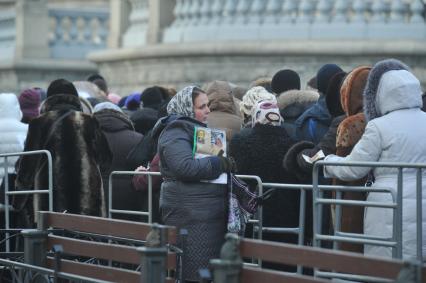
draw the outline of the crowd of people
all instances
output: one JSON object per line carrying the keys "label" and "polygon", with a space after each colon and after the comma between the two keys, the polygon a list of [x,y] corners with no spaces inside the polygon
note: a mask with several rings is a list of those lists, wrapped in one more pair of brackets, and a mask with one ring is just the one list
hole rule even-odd
{"label": "crowd of people", "polygon": [[[261,78],[252,82],[247,88],[225,81],[212,81],[201,86],[189,85],[180,90],[161,86],[153,86],[127,96],[120,96],[109,91],[107,81],[99,74],[92,75],[86,81],[72,82],[62,79],[53,80],[46,90],[39,88],[25,89],[20,95],[0,93],[0,153],[6,153],[47,149],[53,156],[53,207],[55,211],[101,216],[106,216],[109,202],[108,184],[111,171],[161,171],[161,176],[153,176],[153,221],[188,229],[184,279],[196,282],[198,269],[207,267],[209,259],[217,258],[227,230],[229,185],[212,181],[225,172],[259,176],[265,183],[312,184],[312,164],[306,159],[322,151],[326,161],[394,161],[410,163],[426,163],[426,145],[418,141],[426,140],[426,115],[423,111],[422,86],[406,64],[394,59],[387,59],[370,66],[355,66],[350,70],[344,70],[336,64],[324,64],[303,88],[298,72],[288,69],[279,70],[272,78]],[[371,182],[373,187],[389,188],[396,194],[396,169],[343,166],[325,166],[320,181],[325,184],[362,185]],[[42,154],[8,158],[8,172],[4,172],[4,159],[0,159],[0,179],[9,178],[17,190],[47,189],[47,159]],[[341,231],[389,238],[392,233],[392,209],[348,207],[342,209]],[[296,227],[299,223],[299,192],[267,189],[261,203],[263,207],[263,225],[269,227]],[[113,209],[147,211],[148,181],[146,175],[113,177]],[[415,258],[416,252],[415,170],[405,169],[403,181],[403,258]],[[198,126],[222,129],[226,134],[226,152],[199,158],[194,157],[195,130]],[[35,211],[48,208],[46,197],[36,195],[13,199],[14,209],[23,215],[25,225],[32,226],[37,221],[34,216]],[[343,243],[340,249],[374,255],[391,256],[391,248]],[[346,192],[343,199],[391,202],[392,196],[381,193]],[[297,244],[297,236],[265,232],[263,239]],[[312,206],[308,205],[305,224],[307,246],[312,241]],[[333,207],[325,212],[324,229],[333,230]],[[117,218],[140,221],[140,216],[119,214]],[[248,186],[252,188],[257,185],[248,181]]]}

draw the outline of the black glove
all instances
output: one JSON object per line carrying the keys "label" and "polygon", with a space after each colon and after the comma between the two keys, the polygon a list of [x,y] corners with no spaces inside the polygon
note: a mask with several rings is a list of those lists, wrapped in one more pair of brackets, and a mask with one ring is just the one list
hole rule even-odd
{"label": "black glove", "polygon": [[304,155],[310,157],[311,157],[311,149],[305,149],[303,150],[297,154],[296,159],[298,165],[301,170],[307,173],[311,173],[313,169],[313,164],[306,161],[305,160],[302,155]]}
{"label": "black glove", "polygon": [[220,155],[219,157],[220,161],[221,170],[224,172],[230,173],[234,173],[237,171],[236,164],[233,158],[229,157],[224,157]]}
{"label": "black glove", "polygon": [[[302,151],[306,150],[310,150],[316,146],[311,142],[306,141],[302,141],[293,145],[287,152],[283,160],[283,168],[288,172],[296,175],[297,178],[301,181],[305,181],[305,180],[310,178],[308,174],[306,174],[306,171],[299,165],[299,160],[300,158],[304,159],[301,155]],[[300,161],[301,164],[303,162],[301,161]]]}

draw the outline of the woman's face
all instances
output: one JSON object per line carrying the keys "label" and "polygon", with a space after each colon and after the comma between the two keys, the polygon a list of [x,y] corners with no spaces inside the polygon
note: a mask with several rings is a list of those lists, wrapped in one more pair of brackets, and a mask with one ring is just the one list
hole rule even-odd
{"label": "woman's face", "polygon": [[208,103],[209,101],[207,95],[204,93],[200,93],[195,99],[194,103],[194,107],[195,119],[201,122],[206,123],[208,115],[210,112],[210,108],[209,110]]}

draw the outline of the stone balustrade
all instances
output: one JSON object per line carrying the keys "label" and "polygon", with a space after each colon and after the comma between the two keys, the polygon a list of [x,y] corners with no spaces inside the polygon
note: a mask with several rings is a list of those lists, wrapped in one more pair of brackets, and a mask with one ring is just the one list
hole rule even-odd
{"label": "stone balustrade", "polygon": [[84,59],[89,52],[106,48],[106,44],[108,33],[108,24],[109,14],[107,10],[103,11],[98,10],[94,11],[61,9],[49,9],[49,40],[50,58],[78,59]]}
{"label": "stone balustrade", "polygon": [[426,39],[426,28],[424,15],[425,7],[423,0],[274,0],[177,0],[173,11],[175,20],[164,32],[163,42],[169,43],[174,42],[215,41],[235,40],[314,39]]}
{"label": "stone balustrade", "polygon": [[15,39],[16,35],[15,20],[16,14],[14,9],[8,9],[0,11],[0,60],[3,60],[13,58],[14,54],[15,46]]}
{"label": "stone balustrade", "polygon": [[149,0],[126,0],[130,2],[129,28],[128,28],[123,37],[123,41],[122,43],[123,47],[131,47],[145,45],[147,41],[147,34],[149,15]]}

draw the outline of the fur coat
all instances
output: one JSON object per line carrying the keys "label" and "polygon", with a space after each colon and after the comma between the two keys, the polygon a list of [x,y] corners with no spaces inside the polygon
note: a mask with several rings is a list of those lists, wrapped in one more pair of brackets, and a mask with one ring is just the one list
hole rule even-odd
{"label": "fur coat", "polygon": [[[363,100],[362,93],[365,87],[370,67],[361,66],[351,71],[343,81],[340,91],[340,98],[343,111],[344,110],[346,117],[340,124],[337,130],[336,145],[336,155],[343,157],[349,155],[355,145],[360,139],[364,131],[366,124],[364,113],[362,112],[363,106]],[[342,212],[341,231],[346,232],[363,234],[363,221],[364,209],[360,206],[342,206]],[[342,199],[351,200],[365,200],[367,194],[358,192],[345,192]],[[343,181],[336,178],[333,184],[353,186],[361,186],[365,184],[366,178],[353,181]],[[343,250],[362,253],[363,249],[362,245],[358,245],[347,243],[341,243],[339,247]]]}
{"label": "fur coat", "polygon": [[[53,211],[66,211],[70,213],[101,216],[105,216],[105,205],[103,194],[100,166],[109,167],[111,160],[111,153],[106,140],[96,120],[90,116],[82,112],[82,107],[78,97],[70,95],[58,95],[50,96],[44,103],[44,113],[30,122],[24,151],[29,151],[45,149],[51,151],[53,162]],[[37,190],[48,188],[48,167],[46,158],[40,155],[22,156],[19,163],[16,183],[17,189],[28,189],[33,188]],[[34,197],[34,211],[48,209],[47,196],[43,194],[42,198]]]}

